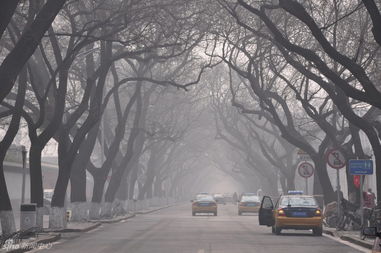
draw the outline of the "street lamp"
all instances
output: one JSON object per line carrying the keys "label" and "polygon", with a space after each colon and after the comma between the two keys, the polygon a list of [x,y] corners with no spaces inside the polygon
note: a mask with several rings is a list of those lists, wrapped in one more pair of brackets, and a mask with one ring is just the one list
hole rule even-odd
{"label": "street lamp", "polygon": [[25,187],[26,169],[26,159],[27,153],[26,148],[25,146],[21,146],[22,160],[22,166],[23,170],[22,175],[22,182],[21,203],[24,204],[25,202]]}

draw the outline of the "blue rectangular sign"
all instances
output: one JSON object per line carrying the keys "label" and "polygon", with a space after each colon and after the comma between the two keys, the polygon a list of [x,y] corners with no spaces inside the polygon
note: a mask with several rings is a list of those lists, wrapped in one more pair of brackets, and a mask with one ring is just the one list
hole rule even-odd
{"label": "blue rectangular sign", "polygon": [[373,174],[373,160],[349,160],[349,168],[350,174],[355,175],[368,175]]}

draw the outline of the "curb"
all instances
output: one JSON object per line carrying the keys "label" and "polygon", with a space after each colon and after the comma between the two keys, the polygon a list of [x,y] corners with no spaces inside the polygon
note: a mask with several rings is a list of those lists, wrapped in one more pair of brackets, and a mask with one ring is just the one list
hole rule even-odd
{"label": "curb", "polygon": [[161,208],[145,211],[137,211],[136,214],[147,214],[151,213],[167,208],[174,206],[172,205],[167,205],[169,206],[159,207]]}
{"label": "curb", "polygon": [[335,233],[329,230],[324,230],[323,228],[323,233],[324,233],[331,236],[336,237],[338,237]]}
{"label": "curb", "polygon": [[113,219],[109,219],[108,221],[108,219],[96,220],[90,220],[90,222],[100,223],[99,224],[99,225],[103,223],[108,224],[115,223],[125,220],[130,219],[136,216],[135,214],[131,214],[133,215],[128,215]]}
{"label": "curb", "polygon": [[368,249],[372,249],[373,248],[373,244],[367,242],[362,240],[353,238],[348,236],[341,236],[340,239],[351,242],[352,243]]}
{"label": "curb", "polygon": [[342,236],[336,235],[338,234],[334,232],[329,230],[323,230],[323,234],[324,233],[333,237],[338,238],[342,240],[347,241],[354,244],[368,249],[372,249],[373,247],[373,243],[372,243],[359,239],[344,235]]}
{"label": "curb", "polygon": [[96,228],[102,224],[99,222],[96,223],[87,227],[81,229],[79,228],[67,228],[55,230],[50,230],[48,229],[44,231],[46,232],[51,232],[62,233],[79,232],[87,232]]}
{"label": "curb", "polygon": [[54,235],[49,238],[45,238],[37,241],[37,243],[51,243],[59,240],[60,238],[61,240],[61,234],[57,234],[55,235]]}
{"label": "curb", "polygon": [[96,223],[92,225],[82,229],[68,228],[58,231],[59,232],[65,233],[72,232],[87,232],[96,228],[102,224],[99,222]]}

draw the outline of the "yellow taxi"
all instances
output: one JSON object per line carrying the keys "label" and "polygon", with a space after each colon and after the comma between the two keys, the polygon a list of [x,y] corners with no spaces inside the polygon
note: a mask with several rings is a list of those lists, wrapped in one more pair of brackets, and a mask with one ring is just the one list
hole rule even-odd
{"label": "yellow taxi", "polygon": [[272,226],[272,233],[279,235],[283,229],[309,230],[312,229],[314,235],[318,236],[322,236],[322,226],[323,218],[321,210],[318,205],[316,199],[310,195],[303,195],[302,192],[294,191],[286,195],[280,196],[274,206],[272,199],[268,196],[264,196],[259,211],[259,224],[263,225]]}
{"label": "yellow taxi", "polygon": [[198,194],[200,195],[197,195],[196,199],[191,201],[192,203],[192,215],[194,216],[198,213],[211,213],[215,216],[217,216],[217,203],[213,197],[212,195]]}
{"label": "yellow taxi", "polygon": [[258,213],[260,206],[260,200],[258,196],[252,195],[247,196],[243,195],[238,203],[238,215],[242,215],[244,213]]}

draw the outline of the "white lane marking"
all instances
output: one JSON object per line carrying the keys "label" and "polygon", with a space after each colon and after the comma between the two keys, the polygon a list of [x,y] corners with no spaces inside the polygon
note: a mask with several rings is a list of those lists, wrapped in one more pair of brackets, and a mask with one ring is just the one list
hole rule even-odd
{"label": "white lane marking", "polygon": [[205,249],[200,249],[196,252],[199,253],[205,253]]}
{"label": "white lane marking", "polygon": [[356,245],[347,241],[337,238],[334,237],[329,235],[323,234],[323,236],[324,236],[331,239],[332,240],[336,241],[342,244],[344,244],[353,248],[362,252],[369,253],[370,251],[370,250],[365,248],[358,245]]}

